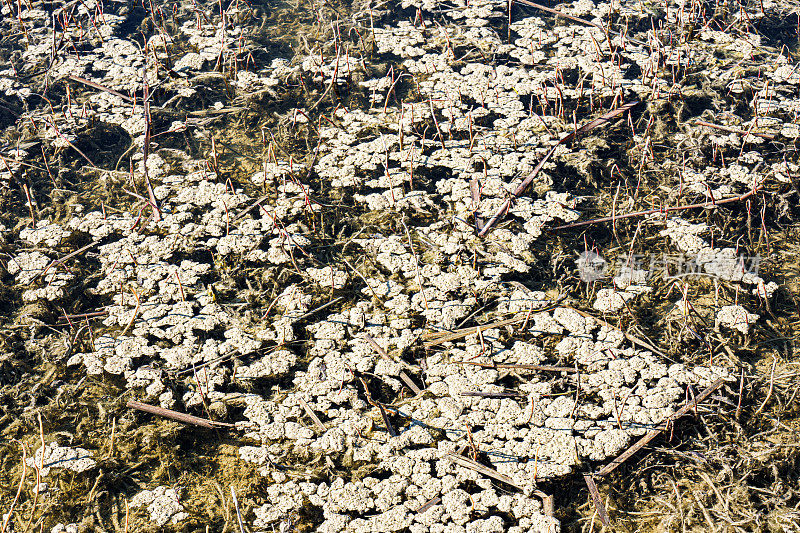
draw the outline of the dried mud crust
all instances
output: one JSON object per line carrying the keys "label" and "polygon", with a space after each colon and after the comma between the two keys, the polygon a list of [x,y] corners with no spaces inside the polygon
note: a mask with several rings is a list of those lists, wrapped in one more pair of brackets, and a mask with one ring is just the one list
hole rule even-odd
{"label": "dried mud crust", "polygon": [[[798,201],[796,37],[784,27],[792,7],[779,1],[745,5],[584,1],[555,6],[568,19],[534,7],[491,2],[270,6],[240,3],[133,6],[87,2],[3,4],[0,21],[0,162],[0,351],[0,506],[4,531],[176,530],[489,532],[593,529],[595,519],[575,481],[610,460],[719,378],[728,384],[694,412],[698,423],[670,426],[666,447],[602,487],[617,528],[678,530],[722,523],[746,529],[788,530],[797,522],[796,359],[793,348]],[[230,429],[187,427],[125,408],[131,398],[235,425]],[[606,111],[635,100],[640,103],[569,144],[561,140]],[[502,216],[484,238],[477,234],[499,210]],[[513,193],[532,171],[535,177],[520,194]],[[610,222],[577,225],[609,215]]]}

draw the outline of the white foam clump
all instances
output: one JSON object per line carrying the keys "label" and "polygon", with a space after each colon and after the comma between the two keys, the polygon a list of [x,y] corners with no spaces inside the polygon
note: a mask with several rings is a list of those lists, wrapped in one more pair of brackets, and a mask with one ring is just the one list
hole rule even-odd
{"label": "white foam clump", "polygon": [[150,520],[159,526],[163,526],[169,523],[176,524],[188,517],[188,513],[185,512],[183,505],[180,501],[178,489],[165,486],[158,486],[151,490],[144,490],[136,494],[131,500],[129,505],[132,509],[146,506],[147,510],[150,514]]}
{"label": "white foam clump", "polygon": [[54,442],[50,444],[39,448],[32,457],[27,458],[26,462],[29,467],[35,467],[40,469],[41,476],[47,476],[51,469],[65,469],[80,473],[85,472],[92,469],[96,466],[96,462],[90,452],[82,448],[64,447]]}
{"label": "white foam clump", "polygon": [[729,305],[721,307],[717,312],[716,317],[716,323],[731,329],[736,330],[743,334],[748,334],[751,327],[761,316],[754,313],[749,313],[742,305]]}

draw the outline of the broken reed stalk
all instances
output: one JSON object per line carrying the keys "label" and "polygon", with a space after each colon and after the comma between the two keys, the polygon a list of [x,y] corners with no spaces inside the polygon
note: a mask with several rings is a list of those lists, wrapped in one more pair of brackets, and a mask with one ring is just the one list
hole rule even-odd
{"label": "broken reed stalk", "polygon": [[388,417],[385,407],[382,403],[373,399],[366,382],[360,375],[358,378],[364,388],[366,398],[369,404],[378,408],[383,421],[390,436],[392,437],[399,436]]}
{"label": "broken reed stalk", "polygon": [[231,485],[230,489],[232,500],[234,504],[238,521],[239,527],[241,533],[245,533],[245,529],[243,523],[242,515],[240,509],[238,499],[233,485]]}
{"label": "broken reed stalk", "polygon": [[731,133],[742,135],[750,135],[757,136],[763,138],[767,140],[773,140],[775,137],[775,135],[762,133],[756,133],[751,131],[743,130],[715,124],[700,120],[696,120],[694,124],[711,128]]}
{"label": "broken reed stalk", "polygon": [[764,180],[748,192],[741,195],[720,200],[714,200],[682,206],[663,207],[608,217],[604,217],[590,220],[572,223],[551,228],[546,231],[552,232],[566,229],[570,229],[599,223],[612,222],[623,219],[654,214],[666,214],[666,213],[699,208],[709,208],[730,203],[737,202],[745,200],[760,191],[763,186]]}
{"label": "broken reed stalk", "polygon": [[[17,492],[13,500],[7,513],[3,517],[2,528],[0,529],[0,533],[4,533],[7,531],[13,517],[13,511],[21,495],[25,483],[25,479],[27,472],[27,449],[24,443],[16,439],[12,439],[13,442],[17,442],[22,448],[22,457],[21,459],[22,471]],[[44,448],[42,448],[41,453],[43,458],[45,452]]]}
{"label": "broken reed stalk", "polygon": [[584,478],[599,518],[601,522],[606,528],[610,527],[610,522],[607,511],[593,478],[592,474],[584,473]]}
{"label": "broken reed stalk", "polygon": [[70,75],[66,77],[71,80],[100,90],[119,97],[128,102],[133,102],[133,98],[125,95],[111,88],[96,82],[74,75]]}
{"label": "broken reed stalk", "polygon": [[98,242],[93,242],[78,249],[68,254],[62,258],[57,260],[53,260],[37,277],[37,278],[45,276],[49,269],[55,266],[57,266],[63,263],[69,259],[99,244]]}
{"label": "broken reed stalk", "polygon": [[608,112],[593,120],[564,137],[555,144],[540,161],[534,169],[506,199],[498,210],[478,234],[479,238],[485,236],[488,232],[500,219],[506,215],[510,208],[513,201],[521,195],[538,175],[545,164],[555,152],[558,147],[571,141],[622,114],[639,104],[639,101],[632,101],[618,108]]}
{"label": "broken reed stalk", "polygon": [[583,316],[594,320],[607,327],[621,332],[626,338],[629,341],[633,344],[644,348],[662,357],[666,357],[664,353],[650,343],[638,338],[611,324],[591,314],[576,308],[569,306],[565,306],[566,308],[574,310]]}
{"label": "broken reed stalk", "polygon": [[662,432],[668,428],[671,423],[687,414],[691,411],[696,409],[698,404],[706,399],[724,384],[725,380],[723,378],[719,378],[698,395],[689,401],[680,409],[668,417],[654,428],[649,431],[641,438],[624,452],[597,472],[593,477],[600,477],[608,475],[645,446]]}
{"label": "broken reed stalk", "polygon": [[463,456],[450,453],[446,456],[453,462],[461,466],[477,472],[485,476],[507,484],[519,490],[524,490],[520,486],[514,483],[513,479],[495,470],[473,460]]}
{"label": "broken reed stalk", "polygon": [[459,396],[466,397],[496,398],[515,398],[524,397],[525,394],[517,392],[462,392]]}
{"label": "broken reed stalk", "polygon": [[[513,0],[517,3],[545,11],[555,15],[561,17],[577,22],[597,28],[605,34],[609,33],[616,35],[621,35],[619,32],[605,28],[588,20],[576,17],[562,12],[528,0]],[[626,36],[623,38],[632,43],[642,46],[648,46],[648,44],[638,40]]]}
{"label": "broken reed stalk", "polygon": [[[430,499],[415,511],[418,515],[419,514],[423,513],[433,506],[438,504],[442,501],[440,496],[435,496]],[[467,447],[466,445],[461,445],[455,454],[460,456],[466,451]]]}
{"label": "broken reed stalk", "polygon": [[430,499],[416,510],[417,515],[423,513],[435,505],[438,505],[442,500],[441,496],[437,496]]}
{"label": "broken reed stalk", "polygon": [[[371,336],[365,334],[364,338],[377,353],[384,359],[390,362],[395,362],[377,343]],[[408,375],[405,371],[401,370],[398,375],[404,383],[408,386],[415,395],[419,395],[423,392]]]}
{"label": "broken reed stalk", "polygon": [[548,371],[557,372],[576,373],[580,372],[576,368],[572,367],[549,365],[527,364],[488,363],[484,363],[472,361],[452,361],[453,364],[471,365],[486,368],[508,369],[525,370]]}
{"label": "broken reed stalk", "polygon": [[134,400],[129,400],[126,405],[129,408],[138,410],[187,424],[193,425],[210,429],[227,428],[235,427],[234,424],[218,422],[203,418],[148,404]]}
{"label": "broken reed stalk", "polygon": [[[525,322],[528,316],[518,316],[520,317],[511,318],[497,321],[479,326],[458,329],[452,331],[434,332],[423,334],[424,346],[427,349],[439,344],[459,339],[471,334],[481,333],[486,330]],[[549,311],[555,309],[558,305],[550,305],[545,307],[533,310],[538,313]]]}
{"label": "broken reed stalk", "polygon": [[161,220],[162,214],[153,190],[149,175],[147,164],[150,148],[152,129],[152,120],[150,110],[150,99],[149,86],[146,74],[146,63],[143,78],[143,109],[145,125],[145,134],[143,144],[143,154],[142,167],[148,194],[148,202],[151,206],[156,222]]}
{"label": "broken reed stalk", "polygon": [[719,378],[701,393],[689,401],[679,410],[668,417],[657,426],[651,430],[619,456],[599,470],[596,474],[585,473],[584,478],[597,513],[603,526],[610,527],[610,522],[606,508],[593,478],[604,476],[612,472],[646,445],[662,432],[668,428],[671,423],[691,411],[696,409],[698,404],[706,399],[724,384],[724,378]]}
{"label": "broken reed stalk", "polygon": [[301,406],[305,411],[307,415],[311,418],[316,427],[317,427],[324,432],[328,429],[325,426],[313,410],[303,398],[299,398],[299,402]]}

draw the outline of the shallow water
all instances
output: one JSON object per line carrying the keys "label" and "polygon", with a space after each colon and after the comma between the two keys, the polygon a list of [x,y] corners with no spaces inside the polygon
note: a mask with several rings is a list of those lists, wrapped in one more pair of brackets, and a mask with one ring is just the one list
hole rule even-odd
{"label": "shallow water", "polygon": [[[606,484],[597,479],[616,528],[670,530],[716,523],[782,531],[797,522],[797,493],[773,500],[762,495],[795,483],[797,404],[791,385],[797,374],[794,352],[797,194],[797,37],[790,7],[779,2],[748,5],[622,2],[545,5],[573,18],[528,5],[482,2],[376,4],[110,3],[4,3],[0,47],[0,340],[0,506],[4,531],[198,530],[539,531],[591,529],[599,519],[580,474],[596,471],[720,377],[727,382],[707,404],[712,412],[670,428],[669,453],[637,456]],[[187,422],[130,408],[131,399],[199,418]]]}

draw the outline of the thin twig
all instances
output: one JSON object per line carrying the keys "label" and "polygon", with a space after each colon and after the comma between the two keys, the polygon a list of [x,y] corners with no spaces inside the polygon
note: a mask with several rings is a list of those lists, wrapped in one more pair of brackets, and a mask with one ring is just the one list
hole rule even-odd
{"label": "thin twig", "polygon": [[464,467],[501,482],[505,483],[518,489],[523,490],[519,485],[515,484],[512,478],[501,473],[478,462],[462,456],[450,453],[447,457],[460,466]]}
{"label": "thin twig", "polygon": [[51,267],[57,266],[63,263],[69,259],[99,244],[98,242],[93,242],[78,249],[68,254],[62,258],[58,260],[53,260],[36,278],[45,276],[48,271]]}
{"label": "thin twig", "polygon": [[777,359],[774,358],[771,369],[770,378],[770,383],[769,387],[768,392],[764,400],[760,406],[754,414],[756,416],[760,414],[769,401],[771,397],[774,387],[774,376]]}
{"label": "thin twig", "polygon": [[728,127],[707,122],[700,120],[696,120],[694,124],[708,127],[731,133],[742,135],[752,135],[760,137],[769,140],[773,140],[775,136],[771,134],[757,133],[741,129]]}
{"label": "thin twig", "polygon": [[630,213],[609,217],[605,217],[558,226],[549,229],[551,232],[607,222],[616,221],[623,219],[660,213],[664,214],[666,213],[698,208],[707,208],[725,204],[744,200],[756,194],[763,187],[763,181],[747,193],[734,197],[719,200],[715,200],[682,206],[678,206],[664,207]]}
{"label": "thin twig", "polygon": [[[421,337],[425,340],[424,345],[425,348],[430,348],[438,344],[459,339],[471,334],[481,333],[486,330],[524,322],[527,316],[517,316],[517,317],[501,320],[475,327],[471,327],[459,329],[453,331],[435,332],[425,334]],[[556,308],[556,305],[551,305],[535,310],[537,313],[549,311]]]}
{"label": "thin twig", "polygon": [[466,397],[496,398],[514,398],[527,396],[525,394],[518,392],[484,392],[479,391],[475,392],[461,392],[459,396]]}
{"label": "thin twig", "polygon": [[75,81],[100,90],[104,91],[108,93],[119,97],[128,102],[133,102],[132,98],[106,86],[96,82],[77,76],[73,75],[69,75],[68,79]]}
{"label": "thin twig", "polygon": [[150,179],[147,165],[150,148],[152,128],[152,120],[150,112],[150,100],[149,87],[145,70],[143,76],[143,109],[145,125],[145,132],[143,144],[143,158],[142,163],[143,173],[148,194],[148,202],[153,210],[156,222],[160,221],[162,217],[162,213],[154,193]]}
{"label": "thin twig", "polygon": [[[12,518],[14,509],[20,497],[25,481],[27,470],[27,456],[26,445],[17,439],[12,439],[12,441],[17,442],[22,448],[22,456],[21,460],[22,470],[20,481],[17,492],[13,500],[7,513],[5,514],[0,533],[5,533]],[[43,447],[41,450],[42,457],[44,456],[45,450]]]}
{"label": "thin twig", "polygon": [[565,307],[573,310],[585,317],[590,318],[610,328],[621,332],[632,344],[640,346],[654,353],[655,354],[666,358],[666,355],[657,348],[648,342],[646,342],[601,319],[589,313],[566,305]]}
{"label": "thin twig", "polygon": [[312,420],[316,426],[324,432],[328,430],[313,410],[303,398],[299,398],[299,402],[308,415]]}
{"label": "thin twig", "polygon": [[[540,4],[532,2],[528,0],[514,0],[519,3],[525,5],[539,9],[567,19],[594,27],[600,30],[605,34],[606,32],[618,35],[622,35],[618,32],[610,29],[607,30],[599,25],[587,20],[576,17],[551,8],[546,7]],[[648,46],[647,43],[627,37],[624,38],[633,43],[642,46]]]}
{"label": "thin twig", "polygon": [[226,428],[235,427],[234,424],[218,422],[203,418],[148,404],[134,400],[129,400],[126,405],[129,408],[138,410],[173,420],[210,429],[219,428]]}
{"label": "thin twig", "polygon": [[608,112],[584,125],[580,128],[572,132],[557,142],[540,161],[533,170],[509,196],[490,220],[489,220],[478,234],[482,238],[495,225],[500,218],[504,217],[510,208],[513,201],[523,193],[539,173],[545,164],[555,152],[559,146],[567,143],[609,121],[619,115],[638,105],[639,101],[632,101],[614,110]]}
{"label": "thin twig", "polygon": [[233,485],[231,485],[230,490],[232,498],[236,512],[239,526],[241,533],[245,533],[245,530],[243,524],[242,516],[240,510],[237,496]]}
{"label": "thin twig", "polygon": [[[364,338],[377,353],[384,359],[390,362],[395,362],[377,343],[370,335],[364,335]],[[422,391],[408,375],[405,371],[401,370],[398,374],[402,380],[411,390],[416,395],[422,394]]]}
{"label": "thin twig", "polygon": [[442,499],[441,500],[441,496],[437,496],[430,499],[416,510],[416,514],[422,514],[430,508],[440,503]]}
{"label": "thin twig", "polygon": [[575,368],[562,366],[530,364],[515,364],[493,363],[484,363],[472,361],[452,361],[453,364],[460,364],[478,366],[486,368],[498,368],[524,370],[549,371],[558,372],[575,373],[579,372]]}

